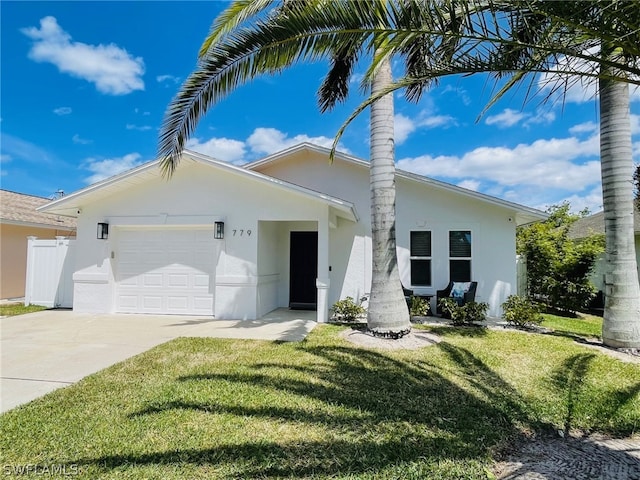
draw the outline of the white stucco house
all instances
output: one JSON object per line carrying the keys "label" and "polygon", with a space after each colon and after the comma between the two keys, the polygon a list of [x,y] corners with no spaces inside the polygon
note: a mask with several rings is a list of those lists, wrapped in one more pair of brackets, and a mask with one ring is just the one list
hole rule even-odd
{"label": "white stucco house", "polygon": [[[339,152],[331,165],[328,149],[309,144],[301,144],[240,168],[187,150],[172,179],[163,179],[156,160],[95,184],[43,206],[40,211],[77,218],[73,308],[81,312],[112,313],[194,314],[237,319],[256,319],[279,307],[317,309],[317,321],[326,321],[332,303],[347,296],[358,298],[369,292],[371,280],[371,255],[368,162]],[[397,250],[402,283],[417,293],[427,295],[445,287],[450,279],[479,282],[475,300],[488,302],[493,315],[499,314],[501,303],[516,290],[515,239],[516,226],[547,218],[543,212],[411,173],[397,171]]]}

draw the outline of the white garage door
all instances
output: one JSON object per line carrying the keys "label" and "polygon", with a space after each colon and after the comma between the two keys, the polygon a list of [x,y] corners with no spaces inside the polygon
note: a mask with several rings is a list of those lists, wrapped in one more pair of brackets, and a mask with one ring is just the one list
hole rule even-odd
{"label": "white garage door", "polygon": [[207,229],[167,229],[161,230],[153,229],[121,230],[118,235],[118,247],[115,253],[116,259],[116,310],[121,313],[179,314],[200,315],[213,315],[215,262],[217,257],[217,246],[213,236],[213,228]]}

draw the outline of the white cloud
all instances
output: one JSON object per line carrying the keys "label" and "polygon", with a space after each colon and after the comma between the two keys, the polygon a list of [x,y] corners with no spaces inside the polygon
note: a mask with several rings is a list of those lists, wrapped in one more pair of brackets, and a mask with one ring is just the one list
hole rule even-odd
{"label": "white cloud", "polygon": [[92,142],[92,140],[80,138],[79,134],[75,134],[72,138],[73,143],[78,144],[86,145],[87,144],[91,144]]}
{"label": "white cloud", "polygon": [[46,62],[56,65],[60,71],[85,80],[94,83],[99,92],[114,95],[124,95],[136,90],[144,90],[144,83],[142,79],[144,72],[144,63],[141,57],[133,57],[125,50],[114,44],[102,45],[90,45],[79,42],[73,42],[70,35],[61,28],[54,17],[48,16],[40,19],[40,28],[32,27],[20,29],[24,34],[33,40],[33,44],[29,52],[29,58],[37,62]]}
{"label": "white cloud", "polygon": [[394,129],[395,133],[394,137],[397,145],[403,144],[413,132],[421,128],[429,129],[443,126],[446,127],[457,124],[455,120],[452,116],[446,115],[429,115],[423,110],[414,118],[410,118],[402,114],[396,114],[394,117]]}
{"label": "white cloud", "polygon": [[449,93],[453,93],[458,96],[465,106],[469,106],[471,103],[471,99],[468,93],[464,88],[460,87],[455,87],[451,85],[447,85],[447,86],[439,92],[442,94]]}
{"label": "white cloud", "polygon": [[[249,137],[244,141],[226,138],[214,137],[206,140],[198,138],[189,139],[186,144],[186,148],[209,156],[213,158],[237,164],[242,164],[255,159],[260,156],[268,155],[305,142],[329,148],[333,145],[333,138],[322,136],[312,137],[305,134],[300,134],[290,137],[285,133],[277,129],[260,127],[255,129]],[[339,146],[340,151],[349,153],[349,149]]]}
{"label": "white cloud", "polygon": [[520,123],[525,127],[530,127],[531,125],[552,123],[556,117],[554,112],[549,110],[539,109],[534,113],[521,112],[506,107],[501,113],[487,117],[484,124],[491,125],[495,125],[499,128],[506,128],[514,126]]}
{"label": "white cloud", "polygon": [[[289,135],[274,128],[265,128],[261,127],[255,129],[246,142],[253,153],[260,154],[264,154],[268,155],[290,147],[300,143],[306,142],[329,148],[333,145],[333,138],[323,136],[311,137],[305,134],[300,134],[293,137],[287,137]],[[346,149],[341,148],[341,151],[348,152]]]}
{"label": "white cloud", "polygon": [[179,83],[181,79],[178,77],[171,75],[160,75],[156,77],[157,82],[160,83],[168,82],[169,83],[175,83],[175,84]]}
{"label": "white cloud", "polygon": [[599,125],[592,121],[588,121],[574,126],[569,129],[570,134],[590,133],[594,133],[599,131]]}
{"label": "white cloud", "polygon": [[92,184],[138,166],[143,163],[140,159],[140,154],[136,153],[131,153],[121,157],[100,160],[93,158],[87,158],[82,166],[94,174],[84,179],[88,184]]}
{"label": "white cloud", "polygon": [[542,188],[556,188],[576,192],[600,180],[599,141],[597,135],[583,141],[574,138],[538,140],[530,144],[521,144],[513,148],[501,147],[479,147],[461,156],[442,156],[434,157],[427,155],[402,159],[397,163],[399,168],[428,176],[455,179],[472,179],[493,182],[503,186],[514,186],[531,185]]}
{"label": "white cloud", "polygon": [[394,117],[395,140],[396,144],[400,145],[408,138],[410,134],[416,130],[416,124],[409,118],[401,114],[396,114]]}
{"label": "white cloud", "polygon": [[586,208],[588,208],[591,213],[596,213],[603,210],[603,198],[601,185],[599,183],[596,187],[581,194],[575,194],[563,199],[570,203],[572,211],[578,212]]}
{"label": "white cloud", "polygon": [[224,138],[212,138],[203,142],[197,138],[191,138],[186,143],[186,148],[198,152],[216,159],[238,164],[245,162],[246,146],[244,142],[236,140]]}
{"label": "white cloud", "polygon": [[140,126],[133,124],[127,124],[126,127],[127,131],[128,130],[147,131],[152,129],[152,127],[147,125]]}
{"label": "white cloud", "polygon": [[524,126],[528,127],[533,124],[550,124],[555,120],[556,116],[555,112],[548,110],[538,109],[535,114],[528,115],[526,121],[524,122]]}
{"label": "white cloud", "polygon": [[45,150],[34,144],[9,134],[0,132],[0,145],[2,145],[2,151],[4,155],[9,155],[14,159],[20,159],[32,163],[52,163],[55,159]]}
{"label": "white cloud", "polygon": [[5,163],[11,161],[12,159],[11,155],[6,154],[2,153],[4,154],[0,154],[0,162],[4,162]]}
{"label": "white cloud", "polygon": [[433,115],[421,119],[418,123],[418,127],[433,128],[443,126],[447,127],[449,126],[456,125],[456,121],[455,118],[449,115]]}
{"label": "white cloud", "polygon": [[60,116],[68,115],[72,113],[72,108],[70,107],[60,107],[53,110],[53,113]]}
{"label": "white cloud", "polygon": [[361,82],[364,78],[364,74],[362,73],[352,73],[351,78],[350,76],[349,83],[352,84],[360,84]]}
{"label": "white cloud", "polygon": [[462,180],[464,181],[458,183],[457,186],[464,188],[469,190],[478,191],[481,184],[482,183],[476,180]]}
{"label": "white cloud", "polygon": [[487,117],[485,121],[486,125],[496,125],[501,128],[510,127],[518,123],[527,116],[522,112],[518,112],[512,109],[506,108],[502,113],[495,115]]}
{"label": "white cloud", "polygon": [[631,114],[630,117],[630,121],[631,131],[632,135],[635,135],[640,134],[640,115]]}
{"label": "white cloud", "polygon": [[[588,62],[583,59],[579,59],[563,56],[559,58],[555,71],[541,74],[538,79],[538,86],[542,92],[553,95],[555,99],[563,102],[576,103],[584,103],[596,99],[598,92],[598,79],[590,77],[581,77],[559,73],[557,72],[568,70],[582,72],[592,72],[597,71],[597,66],[592,62]],[[630,97],[630,101],[640,101],[640,90],[637,86],[629,85]],[[599,47],[594,47],[585,51],[590,54],[596,54]]]}

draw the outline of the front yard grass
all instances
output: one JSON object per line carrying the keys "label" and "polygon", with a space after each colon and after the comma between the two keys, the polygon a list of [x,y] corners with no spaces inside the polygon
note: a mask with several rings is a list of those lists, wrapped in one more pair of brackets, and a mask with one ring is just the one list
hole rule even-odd
{"label": "front yard grass", "polygon": [[0,316],[12,316],[19,315],[36,312],[47,309],[47,307],[36,305],[32,305],[26,306],[22,303],[16,303],[14,304],[10,304],[0,305]]}
{"label": "front yard grass", "polygon": [[541,326],[552,329],[557,333],[591,338],[597,338],[601,339],[602,335],[602,317],[580,313],[577,318],[564,317],[555,315],[547,314],[543,314],[544,320]]}
{"label": "front yard grass", "polygon": [[440,344],[414,351],[381,351],[355,347],[338,336],[345,327],[321,325],[302,343],[183,338],[174,340],[0,416],[0,448],[5,466],[28,465],[66,467],[67,473],[78,465],[81,478],[147,478],[152,479],[219,478],[492,479],[488,469],[498,452],[525,434],[566,430],[628,436],[640,429],[640,365],[623,363],[564,337],[509,331],[443,327],[430,329],[444,337]]}

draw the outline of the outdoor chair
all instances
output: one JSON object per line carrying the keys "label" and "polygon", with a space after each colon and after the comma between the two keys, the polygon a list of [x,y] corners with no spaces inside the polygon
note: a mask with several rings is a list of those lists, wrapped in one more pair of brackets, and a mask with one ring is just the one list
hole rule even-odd
{"label": "outdoor chair", "polygon": [[439,303],[440,299],[449,297],[454,299],[460,306],[466,303],[475,301],[475,298],[477,286],[477,282],[456,282],[450,281],[448,285],[445,289],[436,291],[436,303],[437,313],[440,314],[441,310]]}

